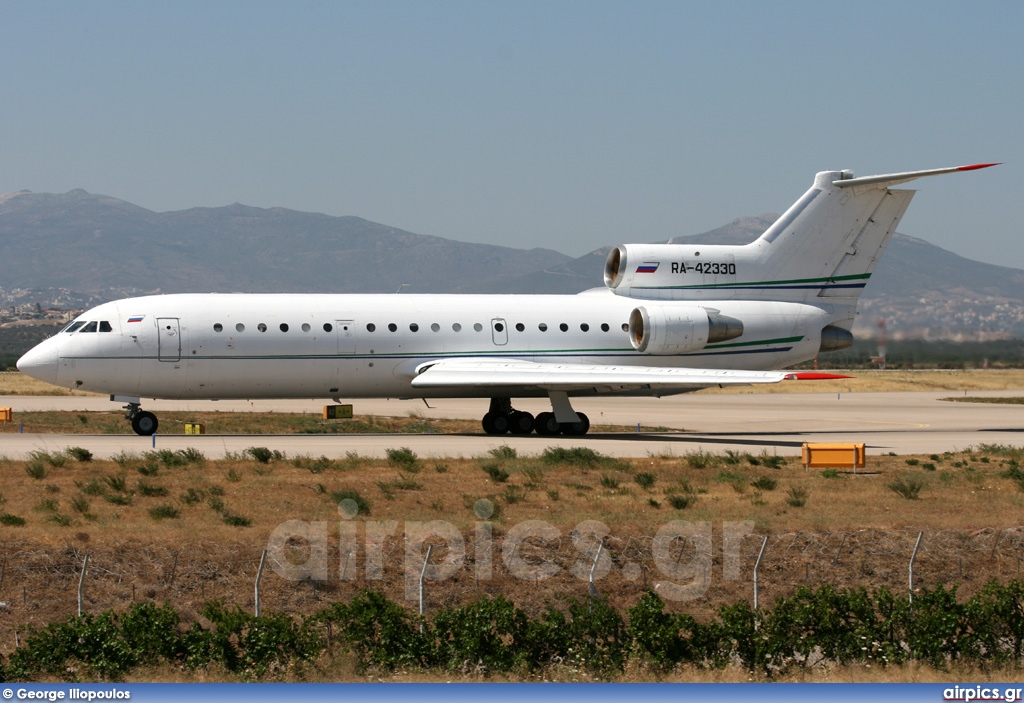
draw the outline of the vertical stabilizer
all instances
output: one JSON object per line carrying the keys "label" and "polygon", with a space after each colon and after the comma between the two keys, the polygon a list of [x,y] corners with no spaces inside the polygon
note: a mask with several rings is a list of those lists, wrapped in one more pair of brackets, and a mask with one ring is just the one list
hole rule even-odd
{"label": "vertical stabilizer", "polygon": [[799,302],[822,302],[836,305],[855,304],[916,191],[889,188],[924,176],[975,170],[996,164],[976,165],[855,178],[850,171],[826,171],[818,173],[811,188],[755,241],[743,246],[680,244],[629,244],[613,248],[605,265],[605,282],[616,294],[645,299],[682,300],[769,300]]}

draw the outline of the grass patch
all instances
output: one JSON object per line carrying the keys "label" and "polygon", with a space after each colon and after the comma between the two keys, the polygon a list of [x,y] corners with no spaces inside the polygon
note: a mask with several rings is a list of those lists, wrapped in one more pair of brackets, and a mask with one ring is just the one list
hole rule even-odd
{"label": "grass patch", "polygon": [[778,484],[777,480],[771,477],[764,476],[758,478],[751,482],[751,486],[758,490],[765,491],[774,491]]}
{"label": "grass patch", "polygon": [[420,470],[417,465],[418,459],[417,454],[407,447],[402,447],[397,449],[386,449],[387,462],[392,466],[411,473],[416,473]]}
{"label": "grass patch", "polygon": [[77,446],[75,447],[70,447],[66,449],[66,453],[77,461],[82,462],[91,462],[94,456],[90,450]]}
{"label": "grass patch", "polygon": [[585,447],[547,447],[541,455],[541,462],[552,466],[557,465],[587,468],[592,468],[617,464],[617,460],[604,456],[592,449]]}
{"label": "grass patch", "polygon": [[151,484],[143,480],[139,480],[137,483],[137,490],[140,495],[147,497],[162,497],[167,495],[168,493],[167,489],[162,486]]}
{"label": "grass patch", "polygon": [[900,477],[887,484],[887,488],[904,498],[910,500],[917,500],[921,491],[925,485],[923,480],[913,477]]}
{"label": "grass patch", "polygon": [[798,486],[790,486],[785,503],[791,507],[799,508],[805,506],[809,495],[808,489]]}
{"label": "grass patch", "polygon": [[518,453],[516,449],[505,445],[503,445],[492,449],[488,452],[492,457],[500,461],[508,461],[518,458]]}
{"label": "grass patch", "polygon": [[26,474],[33,479],[38,480],[44,479],[48,473],[45,464],[42,460],[35,458],[31,458],[25,465]]}
{"label": "grass patch", "polygon": [[249,527],[252,523],[252,519],[230,513],[225,511],[222,515],[222,522],[227,525],[237,527]]}
{"label": "grass patch", "polygon": [[705,469],[716,465],[721,462],[721,458],[710,452],[699,449],[687,453],[683,458],[687,466],[692,469]]}
{"label": "grass patch", "polygon": [[371,508],[371,502],[362,496],[358,491],[350,489],[344,489],[332,492],[329,495],[331,499],[336,505],[340,504],[344,501],[352,501],[358,510],[358,514],[369,515]]}
{"label": "grass patch", "polygon": [[278,461],[284,459],[284,454],[278,450],[272,450],[266,447],[249,447],[243,451],[243,455],[247,456],[260,464],[269,464],[273,461]]}
{"label": "grass patch", "polygon": [[179,509],[173,505],[169,504],[161,504],[163,505],[154,506],[148,509],[148,514],[153,520],[160,521],[166,519],[176,519],[179,515]]}
{"label": "grass patch", "polygon": [[503,483],[507,482],[511,473],[496,462],[486,462],[481,463],[480,467],[492,480],[498,483]]}
{"label": "grass patch", "polygon": [[336,464],[333,460],[326,456],[321,456],[314,459],[307,456],[305,457],[298,457],[292,462],[295,467],[307,469],[311,474],[319,474],[332,469],[336,469]]}
{"label": "grass patch", "polygon": [[634,481],[640,486],[646,490],[652,488],[656,481],[656,477],[653,473],[645,472],[635,474]]}

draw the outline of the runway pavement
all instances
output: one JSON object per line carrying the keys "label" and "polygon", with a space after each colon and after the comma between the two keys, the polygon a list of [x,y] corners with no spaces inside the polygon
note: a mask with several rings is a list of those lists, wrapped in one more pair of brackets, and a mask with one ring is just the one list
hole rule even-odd
{"label": "runway pavement", "polygon": [[[502,444],[516,448],[522,454],[536,454],[553,445],[590,447],[606,455],[625,457],[671,454],[683,455],[694,450],[760,452],[790,456],[799,455],[803,442],[865,442],[869,453],[926,454],[960,450],[983,443],[1024,445],[1024,405],[957,403],[941,400],[963,392],[730,395],[687,395],[664,398],[595,398],[574,400],[575,409],[587,413],[593,424],[611,424],[629,427],[630,432],[569,437],[461,435],[227,435],[138,437],[131,433],[126,420],[124,435],[0,434],[0,456],[17,460],[38,449],[52,451],[71,446],[83,446],[102,459],[124,451],[194,447],[213,459],[257,445],[279,450],[290,456],[303,455],[341,457],[352,451],[363,456],[384,456],[387,448],[408,447],[423,457],[479,456]],[[356,414],[403,416],[413,412],[428,418],[479,418],[486,409],[486,400],[430,400],[430,408],[421,401],[378,400],[354,401]],[[324,400],[297,401],[148,401],[142,407],[158,414],[162,411],[287,412],[320,413]],[[117,409],[117,405],[100,396],[6,396],[0,399],[0,406],[11,407],[18,422],[18,413],[43,410],[78,411]],[[545,400],[522,400],[515,407],[537,413],[550,408]],[[1024,396],[1024,391],[973,392],[969,395]]]}

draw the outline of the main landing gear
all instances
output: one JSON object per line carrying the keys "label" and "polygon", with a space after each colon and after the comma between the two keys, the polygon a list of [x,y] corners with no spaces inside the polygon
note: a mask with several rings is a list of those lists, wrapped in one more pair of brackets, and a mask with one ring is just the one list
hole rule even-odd
{"label": "main landing gear", "polygon": [[[490,400],[489,410],[482,419],[482,427],[487,434],[498,435],[509,433],[516,435],[525,435],[534,432],[543,436],[552,436],[560,434],[576,436],[587,434],[591,424],[585,414],[573,411],[565,394],[551,394],[554,412],[542,412],[535,417],[530,413],[516,410],[512,407],[510,398],[506,397],[494,398]],[[565,420],[559,421],[558,414]]]}
{"label": "main landing gear", "polygon": [[137,434],[143,436],[151,436],[156,433],[158,426],[158,422],[157,418],[153,413],[141,410],[139,402],[130,402],[125,406],[126,413],[125,417],[130,421],[133,431]]}

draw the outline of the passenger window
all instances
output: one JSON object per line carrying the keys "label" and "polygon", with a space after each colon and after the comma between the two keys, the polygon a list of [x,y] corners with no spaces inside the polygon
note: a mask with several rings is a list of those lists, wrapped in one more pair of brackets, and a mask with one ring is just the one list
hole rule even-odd
{"label": "passenger window", "polygon": [[213,327],[214,331],[219,333],[223,331],[223,325],[220,323],[215,323]]}
{"label": "passenger window", "polygon": [[522,323],[516,323],[515,327],[517,331],[522,332],[525,330],[525,325]]}
{"label": "passenger window", "polygon": [[431,326],[431,330],[434,332],[439,332],[441,326],[437,323],[432,323]]}
{"label": "passenger window", "polygon": [[240,332],[244,332],[245,328],[244,324],[242,323],[237,323],[235,327],[237,332],[242,333]]}
{"label": "passenger window", "polygon": [[629,327],[628,323],[623,323],[621,326],[623,332],[627,332],[629,331]]}
{"label": "passenger window", "polygon": [[480,323],[474,323],[473,327],[476,332],[481,332],[483,328],[482,324]]}
{"label": "passenger window", "polygon": [[389,323],[388,327],[389,331],[394,332],[398,331],[397,330],[397,325],[394,323]]}
{"label": "passenger window", "polygon": [[100,321],[99,326],[99,332],[112,332],[112,327],[109,321]]}
{"label": "passenger window", "polygon": [[306,333],[310,332],[311,328],[311,326],[307,323],[303,323],[301,327],[302,331]]}
{"label": "passenger window", "polygon": [[580,325],[580,329],[584,332],[588,332],[590,328],[588,323],[583,323]]}
{"label": "passenger window", "polygon": [[417,332],[419,328],[418,324],[416,323],[411,323],[409,327],[411,332]]}
{"label": "passenger window", "polygon": [[568,326],[566,323],[562,323],[558,326],[562,332],[564,332],[568,331]]}
{"label": "passenger window", "polygon": [[93,321],[89,321],[91,322],[86,323],[84,327],[79,331],[82,333],[95,333],[97,330],[97,322]]}
{"label": "passenger window", "polygon": [[375,331],[376,328],[374,323],[368,323],[366,326],[367,331],[371,332],[371,333]]}
{"label": "passenger window", "polygon": [[333,331],[333,325],[330,323],[324,323],[323,328],[325,332],[329,332]]}
{"label": "passenger window", "polygon": [[611,329],[607,323],[602,323],[601,325],[601,329],[603,332],[607,332]]}
{"label": "passenger window", "polygon": [[543,332],[547,331],[548,327],[546,323],[541,323],[538,325],[538,329],[542,332]]}
{"label": "passenger window", "polygon": [[72,333],[82,327],[86,323],[83,321],[72,322],[68,327],[65,328],[64,332],[68,333]]}
{"label": "passenger window", "polygon": [[457,332],[461,331],[462,327],[460,323],[453,323],[452,327],[453,331]]}
{"label": "passenger window", "polygon": [[280,331],[283,332],[288,332],[290,326],[286,323],[281,323],[279,326]]}
{"label": "passenger window", "polygon": [[504,331],[504,326],[503,324],[499,322],[500,323],[495,323],[494,327],[497,332],[501,332]]}
{"label": "passenger window", "polygon": [[257,328],[261,333],[267,331],[267,325],[264,323],[258,323]]}

